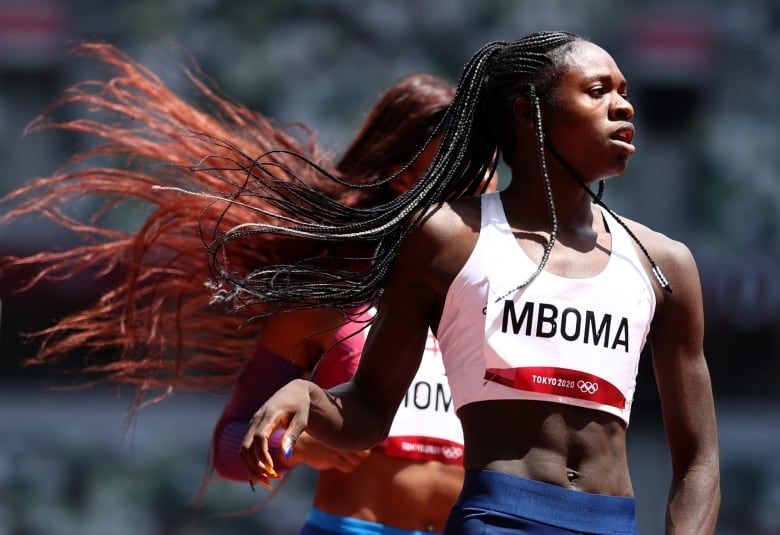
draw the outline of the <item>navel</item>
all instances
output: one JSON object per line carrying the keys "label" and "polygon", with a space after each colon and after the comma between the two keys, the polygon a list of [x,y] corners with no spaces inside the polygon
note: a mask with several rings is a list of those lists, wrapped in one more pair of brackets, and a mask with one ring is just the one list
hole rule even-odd
{"label": "navel", "polygon": [[578,488],[578,483],[581,478],[581,473],[571,468],[567,468],[567,478],[572,488]]}

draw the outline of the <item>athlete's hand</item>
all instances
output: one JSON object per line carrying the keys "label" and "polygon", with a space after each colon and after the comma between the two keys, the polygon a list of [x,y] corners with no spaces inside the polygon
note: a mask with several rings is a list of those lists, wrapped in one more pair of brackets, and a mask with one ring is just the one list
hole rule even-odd
{"label": "athlete's hand", "polygon": [[303,463],[308,465],[317,470],[323,470],[334,469],[344,473],[349,473],[357,466],[370,454],[371,450],[349,451],[334,449],[317,440],[304,431],[299,437],[289,459],[282,459],[283,463],[290,467]]}
{"label": "athlete's hand", "polygon": [[249,422],[249,428],[241,446],[240,454],[250,476],[250,482],[266,482],[270,478],[278,477],[274,468],[273,461],[269,451],[269,438],[273,432],[279,429],[286,430],[281,442],[281,454],[289,459],[298,439],[307,426],[310,402],[308,381],[298,379],[292,381],[279,390],[264,403]]}

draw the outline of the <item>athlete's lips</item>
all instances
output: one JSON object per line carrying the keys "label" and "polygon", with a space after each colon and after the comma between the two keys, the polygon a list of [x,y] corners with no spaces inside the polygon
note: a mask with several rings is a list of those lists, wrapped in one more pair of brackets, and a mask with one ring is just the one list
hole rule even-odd
{"label": "athlete's lips", "polygon": [[612,135],[611,138],[627,143],[631,143],[635,134],[635,129],[630,123],[626,123],[626,124],[617,129]]}
{"label": "athlete's lips", "polygon": [[633,139],[635,134],[635,130],[632,124],[626,123],[614,131],[610,138],[611,139],[625,145],[628,150],[633,153],[635,151],[635,147],[632,144]]}

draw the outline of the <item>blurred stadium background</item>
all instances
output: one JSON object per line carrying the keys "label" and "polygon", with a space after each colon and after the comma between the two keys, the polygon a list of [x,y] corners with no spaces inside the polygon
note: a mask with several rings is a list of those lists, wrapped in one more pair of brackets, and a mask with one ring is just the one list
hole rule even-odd
{"label": "blurred stadium background", "polygon": [[[455,79],[472,52],[489,40],[514,38],[538,29],[565,29],[588,36],[612,52],[626,75],[637,112],[637,152],[626,175],[608,184],[606,199],[613,208],[687,243],[696,255],[702,276],[707,322],[706,348],[713,377],[721,435],[723,499],[719,535],[780,535],[780,308],[780,4],[775,0],[692,0],[684,3],[664,0],[396,0],[233,0],[0,0],[0,195],[63,164],[81,140],[49,132],[23,136],[24,127],[69,85],[99,74],[94,63],[73,58],[67,52],[82,40],[106,40],[118,46],[177,86],[178,65],[170,59],[186,49],[227,94],[280,121],[301,121],[317,129],[323,142],[337,148],[349,140],[377,93],[402,74],[423,70]],[[293,534],[308,506],[313,473],[299,468],[268,504],[252,514],[233,516],[269,497],[261,491],[253,495],[247,486],[221,481],[210,488],[201,504],[193,504],[205,468],[211,429],[226,398],[182,391],[163,404],[144,409],[129,428],[124,416],[133,393],[105,387],[62,391],[64,370],[20,367],[35,350],[18,336],[92,299],[98,287],[90,279],[43,285],[30,294],[13,295],[16,280],[0,278],[0,534]],[[641,534],[661,534],[669,469],[649,360],[643,360],[629,439]],[[42,222],[30,219],[0,227],[0,255],[29,253],[77,244],[76,238]],[[137,214],[129,212],[114,223],[133,227]]]}

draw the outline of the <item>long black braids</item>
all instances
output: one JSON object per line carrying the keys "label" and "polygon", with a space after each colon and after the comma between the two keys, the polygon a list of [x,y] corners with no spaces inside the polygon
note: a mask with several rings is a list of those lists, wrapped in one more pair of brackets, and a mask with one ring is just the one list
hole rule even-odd
{"label": "long black braids", "polygon": [[[233,204],[240,204],[242,194],[263,195],[274,208],[263,212],[261,222],[250,222],[222,231],[203,229],[211,259],[215,298],[234,308],[258,305],[257,316],[303,308],[330,306],[348,311],[376,302],[401,242],[421,219],[426,209],[441,201],[480,192],[484,185],[486,175],[492,175],[497,164],[498,142],[487,121],[476,111],[483,106],[484,80],[489,60],[506,43],[492,43],[479,50],[467,64],[459,82],[453,102],[429,140],[441,132],[442,142],[427,172],[404,193],[384,203],[364,208],[343,205],[307,186],[291,166],[278,165],[276,150],[243,164],[247,173],[247,183],[233,198],[216,195],[213,202],[228,211]],[[339,249],[339,254],[323,255],[288,263],[259,266],[247,274],[231,273],[227,248],[231,243],[250,237],[254,233],[272,233],[324,241]],[[300,155],[300,159],[310,164],[311,169],[342,185],[344,181]],[[343,247],[351,251],[358,242],[363,248],[363,256],[345,256]],[[203,172],[219,172],[218,168],[204,168]],[[377,184],[359,184],[352,187],[372,187]],[[286,173],[287,179],[276,178],[280,173]],[[387,180],[406,170],[410,163]],[[371,251],[365,254],[366,245]]]}
{"label": "long black braids", "polygon": [[[456,94],[439,127],[428,140],[441,133],[442,141],[428,169],[405,193],[378,205],[366,207],[345,206],[307,186],[295,174],[294,169],[273,165],[273,151],[248,164],[249,191],[281,199],[276,206],[284,212],[263,214],[279,222],[248,223],[215,234],[207,245],[212,259],[221,259],[214,274],[216,298],[236,308],[259,304],[258,316],[284,311],[327,306],[348,311],[375,303],[379,298],[390,267],[404,239],[422,219],[429,208],[443,201],[480,192],[485,176],[494,173],[498,156],[512,145],[512,134],[508,112],[515,98],[523,96],[533,101],[542,174],[544,178],[551,218],[551,238],[536,274],[542,270],[554,242],[557,221],[544,156],[544,139],[539,108],[539,98],[549,98],[562,63],[561,57],[580,36],[566,32],[537,32],[513,42],[499,41],[485,45],[468,61],[458,82]],[[245,275],[230,273],[226,246],[233,241],[258,232],[294,236],[327,242],[335,252],[292,262],[258,267]],[[341,180],[311,162],[311,169],[337,182]],[[273,180],[281,172],[288,173],[292,180]],[[410,163],[387,180],[410,167]],[[373,187],[372,183],[352,187]],[[359,251],[355,256],[344,251]],[[229,204],[237,200],[221,199]]]}

